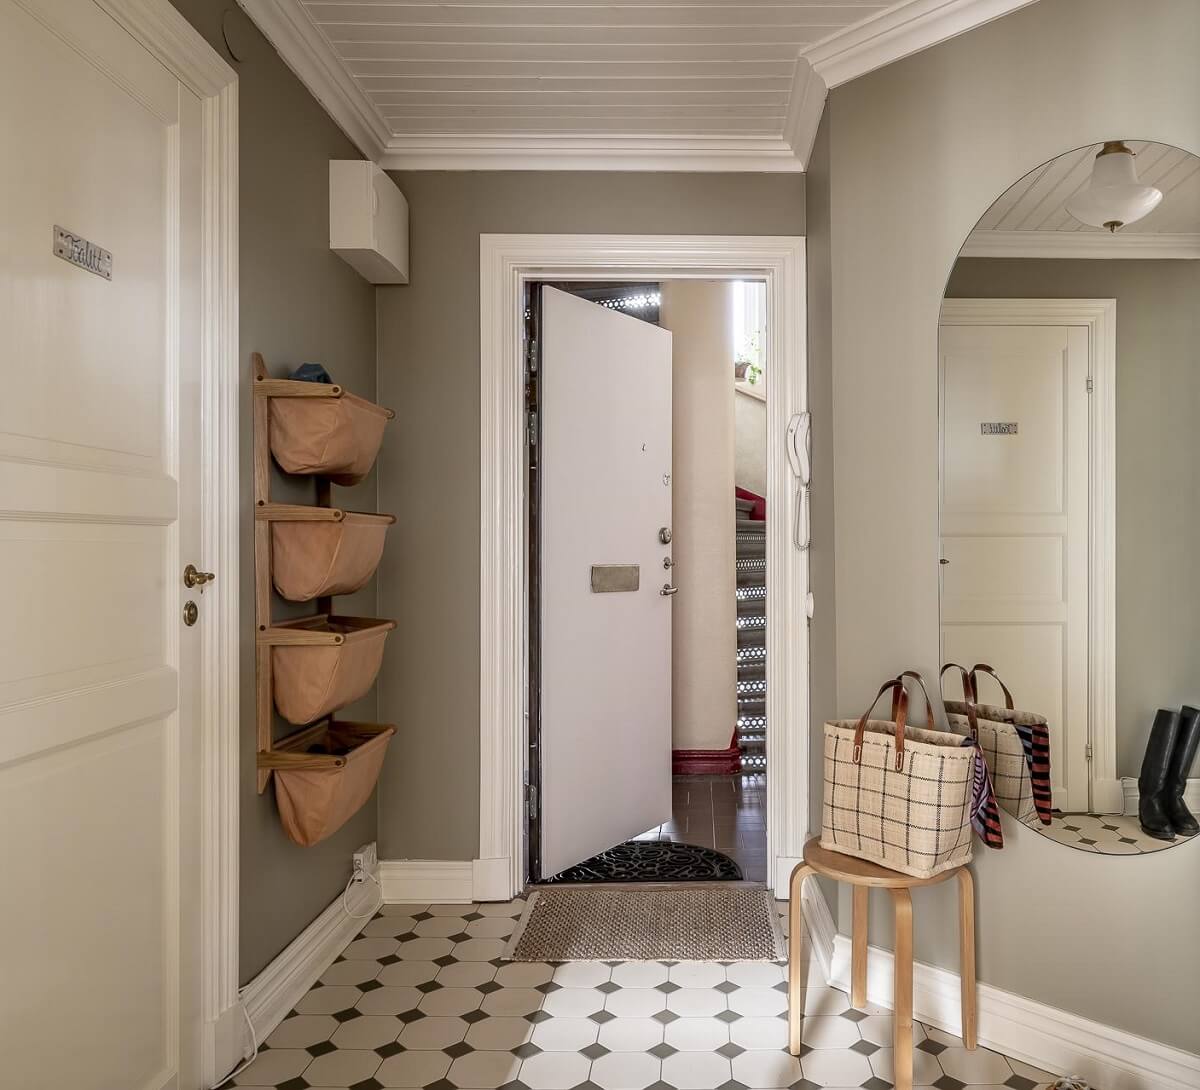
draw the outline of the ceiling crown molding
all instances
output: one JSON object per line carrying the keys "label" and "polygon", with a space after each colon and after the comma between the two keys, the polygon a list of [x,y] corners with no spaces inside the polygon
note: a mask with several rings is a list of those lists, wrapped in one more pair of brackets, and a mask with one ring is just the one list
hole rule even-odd
{"label": "ceiling crown molding", "polygon": [[298,0],[237,0],[288,65],[363,154],[388,169],[439,170],[573,170],[798,172],[805,170],[829,89],[1031,4],[1037,0],[900,0],[885,10],[841,30],[799,53],[782,136],[630,135],[556,134],[552,135],[394,134]]}
{"label": "ceiling crown molding", "polygon": [[1116,234],[1085,232],[974,230],[958,256],[970,258],[1060,258],[1087,259],[1179,259],[1200,260],[1200,234],[1151,234],[1124,233]]}
{"label": "ceiling crown molding", "polygon": [[741,138],[698,135],[670,136],[541,134],[537,135],[475,135],[393,134],[379,164],[387,170],[602,170],[684,172],[722,171],[763,172],[800,172],[804,167],[782,137]]}
{"label": "ceiling crown molding", "polygon": [[797,62],[784,128],[783,138],[795,157],[806,169],[823,111],[828,92],[826,82],[813,68],[810,62],[802,55]]}
{"label": "ceiling crown molding", "polygon": [[881,12],[852,25],[809,47],[802,54],[831,89],[860,76],[957,36],[1031,4],[1037,0],[902,0]]}
{"label": "ceiling crown molding", "polygon": [[293,0],[238,0],[239,5],[254,22],[293,72],[346,135],[368,159],[379,162],[385,154],[391,135],[388,127],[377,110],[347,71],[329,42],[313,23],[300,3]]}

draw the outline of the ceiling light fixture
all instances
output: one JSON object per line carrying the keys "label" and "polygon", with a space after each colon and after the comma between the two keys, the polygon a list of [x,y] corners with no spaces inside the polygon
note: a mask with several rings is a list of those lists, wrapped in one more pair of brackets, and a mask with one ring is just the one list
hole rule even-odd
{"label": "ceiling light fixture", "polygon": [[1105,228],[1114,233],[1120,228],[1143,218],[1159,204],[1163,195],[1159,189],[1139,182],[1134,164],[1134,153],[1123,141],[1110,141],[1104,143],[1094,162],[1090,180],[1086,188],[1066,202],[1067,211],[1076,219],[1088,225]]}

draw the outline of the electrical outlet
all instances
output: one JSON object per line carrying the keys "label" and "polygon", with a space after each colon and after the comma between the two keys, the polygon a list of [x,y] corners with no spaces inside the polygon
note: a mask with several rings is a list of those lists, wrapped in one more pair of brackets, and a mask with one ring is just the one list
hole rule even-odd
{"label": "electrical outlet", "polygon": [[375,842],[369,842],[355,851],[353,855],[353,881],[357,883],[365,881],[368,874],[372,874],[376,871],[378,862],[376,844]]}

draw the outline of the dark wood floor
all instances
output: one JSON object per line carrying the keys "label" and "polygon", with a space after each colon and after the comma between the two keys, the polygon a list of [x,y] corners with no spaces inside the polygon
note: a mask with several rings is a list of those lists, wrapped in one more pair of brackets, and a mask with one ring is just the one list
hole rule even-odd
{"label": "dark wood floor", "polygon": [[766,781],[763,772],[718,776],[683,776],[674,778],[672,820],[638,839],[661,839],[713,848],[727,855],[739,864],[746,880],[766,882]]}

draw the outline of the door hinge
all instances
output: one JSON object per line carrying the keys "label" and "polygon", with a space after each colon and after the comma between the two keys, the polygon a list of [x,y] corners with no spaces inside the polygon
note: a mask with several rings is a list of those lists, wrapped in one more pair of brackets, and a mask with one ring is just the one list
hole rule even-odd
{"label": "door hinge", "polygon": [[1085,756],[1087,761],[1092,761],[1093,757],[1093,747],[1089,742],[1085,747]]}
{"label": "door hinge", "polygon": [[536,410],[529,410],[527,416],[527,435],[529,446],[537,446],[537,414]]}
{"label": "door hinge", "polygon": [[1086,380],[1086,390],[1089,394],[1094,392],[1094,381],[1092,377],[1088,376]]}
{"label": "door hinge", "polygon": [[525,785],[526,795],[526,809],[527,817],[531,820],[538,818],[538,791],[536,785],[528,784]]}
{"label": "door hinge", "polygon": [[536,375],[537,371],[537,343],[535,339],[531,338],[526,341],[526,352],[527,374],[531,376]]}

